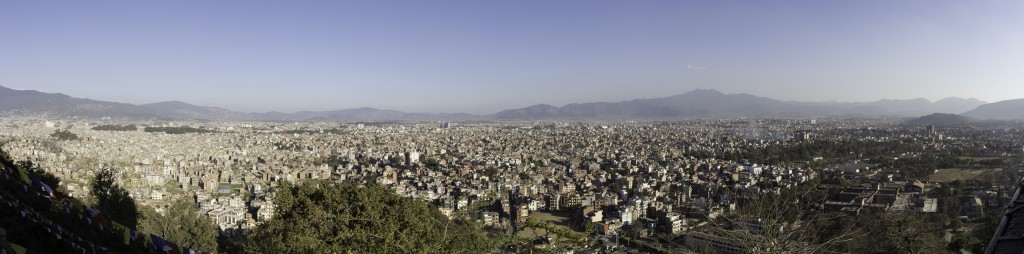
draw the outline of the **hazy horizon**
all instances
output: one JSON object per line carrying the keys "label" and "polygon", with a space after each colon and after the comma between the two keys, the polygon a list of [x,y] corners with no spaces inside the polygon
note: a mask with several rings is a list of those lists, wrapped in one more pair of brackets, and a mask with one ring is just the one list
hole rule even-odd
{"label": "hazy horizon", "polygon": [[[677,94],[665,95],[659,97],[635,98],[612,101],[603,101],[571,102],[563,104],[540,103],[511,108],[506,108],[493,112],[486,112],[474,113],[467,111],[438,111],[434,112],[428,111],[406,111],[398,109],[386,108],[380,108],[368,106],[360,106],[344,108],[330,108],[315,110],[301,110],[285,111],[279,110],[249,111],[236,109],[224,108],[229,110],[246,113],[265,113],[270,112],[293,113],[304,111],[320,111],[341,110],[363,108],[373,108],[383,110],[396,110],[403,111],[407,113],[465,113],[479,115],[485,115],[499,112],[499,111],[523,108],[539,105],[549,105],[557,107],[562,107],[570,104],[587,103],[621,102],[625,101],[641,99],[653,99],[685,94],[699,90],[718,90],[707,88],[698,88],[693,90]],[[952,96],[934,100],[923,98],[910,98],[900,99],[884,98],[866,101],[842,101],[826,100],[806,101],[797,101],[799,102],[826,103],[865,103],[878,102],[884,100],[912,100],[923,99],[933,103],[946,99],[976,100],[985,103],[992,103],[992,101],[986,101],[975,98],[968,98]],[[208,106],[215,107],[217,106],[206,105],[179,100],[172,100],[136,103],[119,101],[112,101],[110,102],[128,103],[136,105],[140,105],[171,102],[180,102],[198,106]],[[68,94],[57,91],[43,91],[4,86],[0,83],[0,87],[5,87],[16,90],[30,90],[48,93],[57,93],[67,95],[76,98],[99,100],[103,101],[102,99],[90,98]],[[728,95],[746,94],[761,97],[765,97],[754,94],[744,93],[722,93]],[[796,101],[798,100],[779,100],[781,101]]]}
{"label": "hazy horizon", "polygon": [[671,96],[699,89],[714,89],[727,94],[744,93],[786,101],[870,102],[879,100],[924,98],[934,102],[945,97],[974,98],[988,102],[1024,98],[1024,74],[1018,70],[1024,55],[1024,32],[1015,26],[1024,23],[1024,1],[958,1],[761,2],[484,2],[462,1],[414,2],[323,2],[283,3],[239,1],[207,2],[111,2],[6,2],[0,10],[0,49],[0,85],[15,89],[62,93],[75,97],[139,104],[174,101],[246,112],[332,110],[365,107],[405,111],[486,114],[538,104],[562,105],[587,102],[608,102]]}

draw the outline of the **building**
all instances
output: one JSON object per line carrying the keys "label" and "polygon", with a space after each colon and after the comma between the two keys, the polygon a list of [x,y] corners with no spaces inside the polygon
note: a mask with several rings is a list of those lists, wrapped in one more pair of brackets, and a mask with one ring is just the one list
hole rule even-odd
{"label": "building", "polygon": [[658,219],[662,229],[663,232],[673,234],[679,234],[683,232],[683,225],[684,223],[680,214],[673,212],[666,213]]}
{"label": "building", "polygon": [[481,217],[484,226],[489,226],[493,227],[498,225],[500,221],[499,213],[495,212],[481,212]]}
{"label": "building", "polygon": [[797,141],[806,141],[810,139],[810,132],[806,131],[796,131],[794,134],[794,139]]}
{"label": "building", "polygon": [[271,219],[273,216],[275,208],[275,206],[272,202],[268,201],[267,201],[260,206],[257,211],[257,220],[262,222]]}

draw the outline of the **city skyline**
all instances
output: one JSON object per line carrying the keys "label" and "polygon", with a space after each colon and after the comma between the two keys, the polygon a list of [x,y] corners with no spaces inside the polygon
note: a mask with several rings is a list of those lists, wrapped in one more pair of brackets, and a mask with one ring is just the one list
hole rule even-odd
{"label": "city skyline", "polygon": [[321,110],[369,107],[415,112],[462,112],[479,114],[539,104],[561,105],[588,102],[609,102],[670,96],[698,89],[713,89],[726,93],[745,93],[782,100],[862,102],[889,99],[925,98],[934,101],[948,97],[973,98],[993,102],[1024,97],[1024,88],[1018,85],[1024,78],[1015,68],[1024,53],[1024,33],[1012,27],[1024,20],[1016,15],[1024,5],[1016,2],[888,2],[828,3],[806,2],[778,3],[741,2],[599,3],[481,3],[448,1],[427,3],[340,3],[322,2],[303,4],[236,2],[203,3],[195,2],[155,3],[119,2],[91,3],[13,3],[0,11],[0,30],[8,35],[0,44],[0,86],[63,93],[76,97],[140,104],[174,100],[247,112]]}

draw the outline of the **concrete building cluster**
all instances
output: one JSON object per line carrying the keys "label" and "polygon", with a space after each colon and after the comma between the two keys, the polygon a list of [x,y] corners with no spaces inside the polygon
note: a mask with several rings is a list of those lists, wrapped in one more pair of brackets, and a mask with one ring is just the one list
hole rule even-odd
{"label": "concrete building cluster", "polygon": [[[794,142],[865,140],[928,139],[935,134],[889,123],[818,120],[697,120],[673,122],[627,122],[603,123],[551,122],[403,123],[299,123],[137,122],[138,131],[98,131],[91,128],[110,123],[90,121],[45,121],[33,119],[6,119],[0,123],[2,146],[15,160],[30,160],[64,180],[61,186],[74,196],[87,196],[90,179],[100,170],[113,170],[138,203],[161,210],[178,198],[192,201],[224,230],[246,229],[274,216],[273,188],[282,182],[325,184],[333,182],[377,183],[393,189],[400,195],[425,200],[434,204],[448,216],[469,216],[494,229],[516,229],[535,213],[558,215],[578,225],[591,224],[603,235],[638,239],[657,234],[683,235],[707,224],[709,220],[735,213],[745,202],[809,182],[823,175],[850,174],[879,177],[870,167],[810,167],[818,158],[767,165],[741,160],[715,159],[723,154],[750,152]],[[890,178],[846,188],[838,195],[819,194],[815,200],[826,210],[856,213],[864,209],[935,211],[935,200],[927,196],[928,185],[915,180]],[[169,134],[141,131],[144,126],[187,126],[214,131],[210,133]],[[936,149],[954,149],[972,141],[947,129],[942,144],[929,144]],[[49,136],[57,129],[68,130],[79,136],[79,140],[60,141]],[[693,237],[714,242],[716,238],[699,233]]]}

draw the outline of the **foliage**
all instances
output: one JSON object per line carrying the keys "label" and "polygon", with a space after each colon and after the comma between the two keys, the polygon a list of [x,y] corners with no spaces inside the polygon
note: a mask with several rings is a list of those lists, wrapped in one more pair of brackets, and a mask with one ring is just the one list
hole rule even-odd
{"label": "foliage", "polygon": [[[757,253],[941,253],[946,247],[946,242],[942,238],[942,226],[944,214],[928,214],[912,212],[890,211],[890,212],[866,210],[857,216],[841,213],[822,213],[801,205],[798,201],[818,184],[806,184],[794,189],[784,190],[778,194],[769,194],[758,198],[740,208],[739,216],[725,219],[725,223],[714,221],[712,233],[723,237]],[[974,244],[966,239],[964,245]]]}
{"label": "foliage", "polygon": [[95,203],[94,207],[105,212],[107,218],[120,223],[125,226],[135,228],[138,224],[138,213],[137,206],[132,198],[126,190],[116,183],[114,173],[110,170],[103,170],[96,175],[91,185],[91,193]]}
{"label": "foliage", "polygon": [[157,213],[154,209],[147,207],[140,213],[139,230],[161,236],[165,239],[180,245],[211,252],[217,249],[218,245],[217,242],[218,232],[216,227],[211,219],[205,216],[200,214],[196,204],[186,199],[178,199],[166,208],[163,215]]}
{"label": "foliage", "polygon": [[348,162],[347,158],[337,155],[332,155],[324,157],[323,158],[320,162],[320,164],[327,164],[332,168],[336,168],[343,165],[345,165],[350,162]]}
{"label": "foliage", "polygon": [[497,176],[499,172],[499,171],[496,167],[490,166],[489,166],[480,171],[480,172],[483,176],[492,177],[492,178]]}
{"label": "foliage", "polygon": [[42,169],[36,164],[29,160],[23,160],[16,163],[17,167],[21,169],[26,170],[32,175],[36,176],[39,180],[49,186],[54,187],[59,186],[60,179],[54,175]]}
{"label": "foliage", "polygon": [[62,130],[58,129],[53,133],[50,136],[63,141],[72,141],[80,139],[77,135],[71,132],[66,130]]}
{"label": "foliage", "polygon": [[779,145],[747,150],[740,150],[717,154],[707,151],[689,151],[687,155],[699,158],[715,158],[725,160],[740,160],[744,159],[763,164],[775,164],[789,162],[798,162],[809,161],[814,157],[820,157],[827,158],[833,162],[846,161],[862,157],[871,158],[905,152],[917,151],[922,150],[920,146],[912,142],[902,141],[842,140],[840,141],[820,141],[785,143]]}
{"label": "foliage", "polygon": [[435,169],[439,167],[440,167],[440,162],[436,159],[432,158],[428,158],[428,159],[423,160],[423,164],[428,168]]}
{"label": "foliage", "polygon": [[422,201],[401,197],[386,188],[377,185],[359,186],[352,184],[345,184],[315,187],[310,185],[296,186],[285,184],[279,187],[274,200],[277,207],[274,218],[254,229],[241,245],[245,253],[338,253],[345,252],[368,253],[480,253],[494,250],[496,243],[485,234],[475,222],[450,221],[435,208]]}
{"label": "foliage", "polygon": [[957,252],[959,253],[962,250],[970,251],[972,253],[983,253],[987,243],[982,241],[975,237],[971,235],[965,233],[961,233],[954,236],[952,240],[947,246],[947,250]]}
{"label": "foliage", "polygon": [[849,224],[832,224],[836,221],[840,221],[846,215],[840,214],[807,213],[808,210],[801,208],[798,201],[805,192],[788,190],[777,195],[771,194],[761,197],[742,208],[739,216],[714,222],[711,233],[735,243],[745,249],[752,250],[756,253],[842,253],[839,247],[854,239],[861,233],[859,229]]}
{"label": "foliage", "polygon": [[132,124],[120,125],[107,124],[105,125],[99,125],[92,128],[92,130],[103,131],[137,131],[138,129],[136,125]]}
{"label": "foliage", "polygon": [[855,253],[940,253],[944,251],[947,244],[944,240],[942,226],[937,220],[927,217],[930,215],[912,212],[885,212],[883,213],[871,213],[859,216],[858,221],[861,227],[868,231],[859,238],[852,242],[849,251]]}
{"label": "foliage", "polygon": [[959,212],[961,208],[961,203],[960,198],[962,194],[962,188],[963,182],[956,180],[948,184],[944,184],[935,189],[933,192],[937,197],[937,204],[941,211],[946,214],[950,218],[955,218],[959,216]]}
{"label": "foliage", "polygon": [[312,130],[306,129],[288,130],[276,132],[283,134],[321,134],[336,134],[338,135],[347,134],[351,132],[344,129],[334,128],[324,129]]}
{"label": "foliage", "polygon": [[[528,218],[521,229],[541,229],[545,234],[545,238],[551,238],[559,240],[555,243],[555,247],[567,249],[575,249],[582,248],[592,243],[585,235],[574,231],[568,228],[554,225],[550,222],[538,220],[532,218]],[[591,228],[586,228],[583,232],[590,232]],[[593,225],[588,223],[587,225]]]}
{"label": "foliage", "polygon": [[400,156],[391,156],[389,159],[389,163],[394,166],[403,166],[404,164],[404,158]]}
{"label": "foliage", "polygon": [[[10,202],[0,202],[0,226],[6,234],[6,240],[39,253],[72,253],[83,252],[72,245],[106,247],[110,253],[154,253],[144,241],[131,241],[128,245],[124,245],[124,236],[119,233],[97,227],[95,223],[87,223],[85,211],[75,209],[63,210],[73,203],[77,203],[74,198],[65,196],[58,201],[41,194],[40,190],[33,188],[23,188],[20,177],[0,178],[0,191]],[[39,175],[43,171],[30,161],[14,163],[6,159],[0,159],[3,165],[23,170],[31,178],[37,178],[45,183],[50,176]],[[52,229],[58,226],[63,230],[57,232]],[[67,235],[75,235],[75,239],[66,238]],[[59,178],[53,177],[52,181],[60,182]],[[49,186],[58,189],[63,186],[51,185]],[[65,235],[64,239],[56,235]],[[108,215],[105,210],[103,214]]]}
{"label": "foliage", "polygon": [[145,127],[144,130],[146,132],[162,132],[168,134],[177,134],[198,133],[213,133],[216,131],[200,128],[196,128],[188,126],[182,126],[180,127]]}
{"label": "foliage", "polygon": [[935,169],[956,167],[960,162],[955,158],[951,156],[919,155],[921,156],[907,157],[903,157],[897,160],[879,160],[879,166],[900,169],[904,175],[910,178],[923,178],[933,173]]}
{"label": "foliage", "polygon": [[[4,150],[0,149],[0,161],[7,162],[12,160],[9,154]],[[4,142],[0,142],[0,148],[2,148],[5,144]]]}

